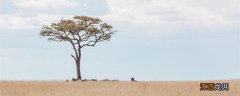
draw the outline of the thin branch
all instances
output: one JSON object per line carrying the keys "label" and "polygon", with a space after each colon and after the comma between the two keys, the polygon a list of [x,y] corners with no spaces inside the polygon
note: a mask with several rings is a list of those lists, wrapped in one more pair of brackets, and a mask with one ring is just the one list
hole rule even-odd
{"label": "thin branch", "polygon": [[73,42],[74,41],[69,40],[71,41],[69,41],[73,47],[74,50],[77,58],[79,57],[78,54],[77,50]]}
{"label": "thin branch", "polygon": [[[82,45],[81,48],[83,48],[85,46],[96,46],[94,45],[98,42],[104,41],[106,39],[101,39],[100,41],[100,38],[94,41],[91,41],[86,44]],[[91,44],[92,43],[94,44]]]}
{"label": "thin branch", "polygon": [[76,57],[71,54],[71,56],[75,59],[73,60],[77,61]]}
{"label": "thin branch", "polygon": [[[82,49],[84,46],[96,46],[94,45],[98,42],[96,41],[90,41],[90,42],[81,46]],[[94,42],[93,44],[89,44],[93,42]]]}

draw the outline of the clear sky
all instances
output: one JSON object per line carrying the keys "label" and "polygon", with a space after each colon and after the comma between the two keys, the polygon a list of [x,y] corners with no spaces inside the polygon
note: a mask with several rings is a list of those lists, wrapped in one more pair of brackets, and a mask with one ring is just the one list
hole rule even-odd
{"label": "clear sky", "polygon": [[51,41],[47,41],[47,39],[39,36],[39,33],[42,26],[63,19],[67,19],[77,15],[84,15],[97,17],[113,25],[117,33],[114,34],[110,42],[100,42],[94,47],[86,47],[82,51],[82,57],[81,66],[82,78],[111,79],[129,80],[131,76],[139,80],[199,80],[222,79],[240,79],[240,0],[0,0],[0,80],[64,80],[76,77],[76,70],[74,61],[70,55],[74,52],[73,51],[70,44],[64,42],[60,43]]}

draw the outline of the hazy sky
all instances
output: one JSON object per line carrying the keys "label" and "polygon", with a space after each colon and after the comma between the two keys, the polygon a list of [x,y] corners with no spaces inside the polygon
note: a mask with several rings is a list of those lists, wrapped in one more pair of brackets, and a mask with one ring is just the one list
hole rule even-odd
{"label": "hazy sky", "polygon": [[76,77],[76,70],[74,61],[70,55],[74,52],[73,51],[70,44],[64,42],[60,43],[51,41],[47,41],[47,39],[39,36],[39,33],[42,26],[63,19],[67,19],[77,15],[84,15],[98,17],[114,26],[114,30],[118,32],[114,34],[110,42],[103,42],[99,43],[94,47],[86,47],[82,51],[81,68],[82,78],[112,79],[129,80],[131,76],[139,80],[181,80],[226,79],[240,79],[240,0],[0,0],[0,80],[23,80],[60,80],[70,79]]}

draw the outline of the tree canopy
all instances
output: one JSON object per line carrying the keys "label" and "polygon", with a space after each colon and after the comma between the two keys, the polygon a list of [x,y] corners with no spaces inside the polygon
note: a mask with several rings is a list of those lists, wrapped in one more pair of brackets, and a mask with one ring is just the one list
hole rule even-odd
{"label": "tree canopy", "polygon": [[72,44],[79,44],[79,47],[82,48],[86,46],[95,46],[96,43],[102,41],[106,40],[110,40],[112,33],[113,35],[112,26],[106,23],[103,23],[100,19],[86,16],[76,16],[71,20],[61,20],[60,22],[54,23],[53,23],[49,26],[43,26],[41,31],[40,34],[41,36],[45,36],[49,37],[48,40],[58,41],[59,42],[64,41],[68,41]]}

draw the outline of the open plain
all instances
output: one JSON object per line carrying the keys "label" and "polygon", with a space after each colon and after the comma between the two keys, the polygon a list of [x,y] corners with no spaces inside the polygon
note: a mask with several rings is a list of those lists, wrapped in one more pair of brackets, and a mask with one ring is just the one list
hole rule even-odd
{"label": "open plain", "polygon": [[[139,81],[135,82],[125,81],[90,81],[84,82],[78,81],[74,82],[70,81],[71,82],[61,81],[0,81],[0,96],[240,96],[240,80],[221,80],[215,81],[217,80],[213,81]],[[229,91],[200,91],[200,83],[229,83]]]}

